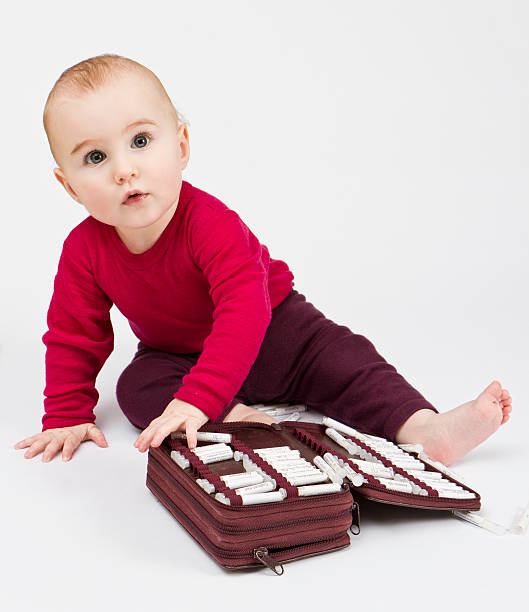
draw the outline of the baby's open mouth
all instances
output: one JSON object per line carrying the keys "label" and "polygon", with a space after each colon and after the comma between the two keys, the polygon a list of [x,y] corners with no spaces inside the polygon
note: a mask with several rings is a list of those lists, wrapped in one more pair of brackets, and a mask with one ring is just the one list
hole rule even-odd
{"label": "baby's open mouth", "polygon": [[146,198],[148,194],[141,192],[133,192],[127,196],[126,197],[123,201],[122,203],[125,204],[131,204],[136,203],[141,201]]}

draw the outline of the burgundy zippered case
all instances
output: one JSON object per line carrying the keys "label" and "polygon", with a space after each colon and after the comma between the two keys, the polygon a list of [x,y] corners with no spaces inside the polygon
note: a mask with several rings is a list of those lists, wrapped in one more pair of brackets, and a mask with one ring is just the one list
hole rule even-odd
{"label": "burgundy zippered case", "polygon": [[[360,531],[358,499],[363,498],[397,505],[431,509],[477,510],[480,506],[480,495],[444,473],[443,478],[450,480],[475,495],[473,499],[453,499],[440,496],[438,492],[421,482],[422,487],[428,491],[427,496],[388,490],[373,477],[354,466],[355,471],[363,475],[364,483],[357,488],[346,480],[339,492],[300,498],[297,489],[253,450],[285,445],[300,452],[301,457],[311,462],[315,456],[329,452],[352,466],[345,450],[325,435],[325,425],[286,421],[272,425],[243,422],[215,424],[206,424],[200,431],[231,433],[231,448],[244,454],[277,482],[277,488],[284,488],[287,495],[283,501],[242,506],[242,498],[226,486],[221,476],[245,471],[240,462],[233,459],[207,465],[193,452],[188,449],[184,440],[166,438],[160,447],[149,449],[147,468],[147,487],[204,549],[221,565],[230,569],[266,565],[279,574],[283,572],[282,563],[296,559],[341,549],[350,544],[349,531],[356,536]],[[205,479],[229,500],[229,505],[220,502],[195,483],[198,478]],[[189,461],[189,467],[183,469],[170,458],[174,449]],[[413,481],[414,477],[379,455],[380,462]],[[345,436],[356,444],[368,447],[364,442],[351,436]],[[438,471],[433,466],[425,465],[427,471]]]}

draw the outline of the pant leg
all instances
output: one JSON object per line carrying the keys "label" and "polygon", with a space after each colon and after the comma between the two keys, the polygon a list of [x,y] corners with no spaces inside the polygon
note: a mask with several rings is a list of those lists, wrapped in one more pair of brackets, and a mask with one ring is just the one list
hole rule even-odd
{"label": "pant leg", "polygon": [[[138,428],[145,429],[153,419],[158,418],[172,399],[174,394],[182,386],[182,379],[196,363],[201,353],[181,354],[176,354],[153,349],[140,342],[138,346],[138,350],[131,363],[127,366],[118,379],[116,390],[117,399],[121,409],[129,421]],[[216,422],[221,422],[228,412],[239,402],[244,403],[243,399],[236,397],[226,406]]]}
{"label": "pant leg", "polygon": [[250,403],[267,402],[299,402],[353,427],[393,440],[400,426],[417,410],[426,408],[436,411],[434,407],[397,372],[376,350],[374,346],[367,338],[329,320],[299,293],[295,289],[273,312],[273,316],[257,358],[241,390]]}

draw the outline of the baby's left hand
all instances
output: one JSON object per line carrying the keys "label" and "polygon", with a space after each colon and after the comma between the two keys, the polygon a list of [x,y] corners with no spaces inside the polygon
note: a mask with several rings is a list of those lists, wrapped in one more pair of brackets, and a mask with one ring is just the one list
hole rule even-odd
{"label": "baby's left hand", "polygon": [[196,434],[197,430],[210,419],[204,412],[192,405],[176,398],[174,398],[168,405],[162,414],[151,422],[147,428],[142,432],[133,445],[141,452],[145,452],[150,446],[154,447],[158,447],[167,436],[172,432],[180,430],[186,432],[187,439],[189,448],[194,449],[197,443]]}

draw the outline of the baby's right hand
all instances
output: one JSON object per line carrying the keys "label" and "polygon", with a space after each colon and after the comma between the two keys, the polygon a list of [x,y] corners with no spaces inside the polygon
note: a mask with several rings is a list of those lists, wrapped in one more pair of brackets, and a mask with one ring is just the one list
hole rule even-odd
{"label": "baby's right hand", "polygon": [[49,462],[62,448],[62,457],[64,461],[69,461],[73,454],[83,441],[92,440],[99,446],[103,448],[109,446],[103,433],[92,423],[85,423],[68,427],[50,429],[33,436],[20,441],[13,448],[20,449],[30,447],[23,456],[28,459],[37,455],[43,451],[42,462]]}

